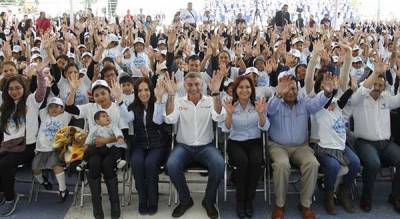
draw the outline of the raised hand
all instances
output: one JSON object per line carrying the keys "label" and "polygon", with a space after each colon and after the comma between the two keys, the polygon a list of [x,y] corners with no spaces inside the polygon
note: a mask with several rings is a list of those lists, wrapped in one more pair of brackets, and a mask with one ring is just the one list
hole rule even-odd
{"label": "raised hand", "polygon": [[226,112],[230,115],[232,115],[233,114],[235,110],[235,106],[232,102],[232,100],[230,97],[229,99],[225,99],[222,104],[225,109]]}
{"label": "raised hand", "polygon": [[351,79],[351,88],[354,92],[355,91],[358,89],[358,78],[354,76],[352,76]]}
{"label": "raised hand", "polygon": [[168,41],[168,46],[172,46],[172,48],[175,44],[177,39],[177,35],[176,28],[170,28],[167,33]]}
{"label": "raised hand", "polygon": [[114,97],[114,99],[115,99],[117,103],[119,103],[123,101],[122,90],[122,89],[119,83],[114,79],[112,79],[111,82],[111,89],[110,87],[112,97]]}
{"label": "raised hand", "polygon": [[265,97],[264,96],[262,97],[257,101],[255,103],[255,109],[257,113],[264,113],[266,109],[266,105],[267,105]]}
{"label": "raised hand", "polygon": [[164,83],[166,90],[169,93],[167,94],[172,96],[175,95],[178,89],[178,85],[176,81],[175,82],[175,78],[174,73],[170,78],[169,73],[166,73],[164,79]]}
{"label": "raised hand", "polygon": [[166,92],[166,87],[164,81],[159,81],[159,83],[158,81],[154,90],[154,92],[157,102],[161,102],[163,96]]}
{"label": "raised hand", "polygon": [[76,92],[79,87],[81,83],[81,81],[79,77],[79,74],[71,73],[68,77],[69,85],[71,93],[72,92]]}
{"label": "raised hand", "polygon": [[315,41],[313,45],[313,49],[316,53],[321,54],[324,49],[324,44],[322,40],[318,40],[316,41]]}
{"label": "raised hand", "polygon": [[214,72],[212,77],[208,84],[209,90],[210,88],[211,93],[215,93],[220,91],[219,90],[221,86],[222,81],[224,77],[222,73],[219,71],[217,71],[217,73]]}
{"label": "raised hand", "polygon": [[220,37],[216,35],[214,35],[211,37],[210,44],[211,48],[216,50],[217,49],[219,48],[219,39]]}
{"label": "raised hand", "polygon": [[379,58],[375,59],[374,64],[375,68],[374,72],[378,75],[382,75],[386,70],[386,67],[381,58],[382,57],[377,57]]}

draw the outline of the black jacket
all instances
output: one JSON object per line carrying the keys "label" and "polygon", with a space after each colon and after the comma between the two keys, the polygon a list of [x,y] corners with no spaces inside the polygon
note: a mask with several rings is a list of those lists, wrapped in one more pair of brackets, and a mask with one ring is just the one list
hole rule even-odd
{"label": "black jacket", "polygon": [[275,22],[276,26],[278,26],[282,27],[286,25],[287,24],[291,24],[290,15],[289,13],[286,13],[282,11],[277,11],[275,17]]}

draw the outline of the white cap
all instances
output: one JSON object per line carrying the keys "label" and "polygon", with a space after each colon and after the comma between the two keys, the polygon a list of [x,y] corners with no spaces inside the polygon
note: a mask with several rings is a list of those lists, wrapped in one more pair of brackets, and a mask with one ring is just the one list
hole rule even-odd
{"label": "white cap", "polygon": [[128,50],[130,53],[130,48],[129,47],[125,47],[122,52],[122,54],[126,52]]}
{"label": "white cap", "polygon": [[362,58],[358,56],[356,58],[355,56],[352,60],[352,63],[359,62],[363,62]]}
{"label": "white cap", "polygon": [[90,33],[89,32],[85,32],[84,37],[85,38],[90,36]]}
{"label": "white cap", "polygon": [[167,55],[167,50],[161,50],[160,53],[165,56]]}
{"label": "white cap", "polygon": [[251,73],[256,73],[254,74],[259,75],[259,72],[257,68],[253,67],[248,67],[243,75],[243,76],[247,75]]}
{"label": "white cap", "polygon": [[39,58],[43,59],[43,57],[39,54],[33,54],[31,57],[31,61],[32,63],[34,59]]}
{"label": "white cap", "polygon": [[168,69],[166,65],[166,62],[164,62],[159,65],[159,69],[160,71],[163,70],[167,70]]}
{"label": "white cap", "polygon": [[304,40],[300,38],[294,38],[292,41],[292,45],[293,45],[299,42],[304,43]]}
{"label": "white cap", "polygon": [[140,37],[136,37],[134,41],[134,44],[139,43],[145,44],[144,43],[144,39]]}
{"label": "white cap", "polygon": [[79,46],[78,44],[78,49],[81,48],[85,48],[86,50],[86,46],[84,44],[80,44]]}
{"label": "white cap", "polygon": [[355,45],[352,50],[353,51],[359,50],[361,48],[357,45]]}
{"label": "white cap", "polygon": [[4,52],[2,51],[0,51],[0,57],[3,56],[1,57],[5,57],[4,54]]}
{"label": "white cap", "polygon": [[36,52],[40,53],[40,49],[38,47],[34,47],[31,49],[31,53]]}
{"label": "white cap", "polygon": [[40,37],[36,37],[35,36],[34,41],[42,41]]}
{"label": "white cap", "polygon": [[166,44],[166,40],[164,39],[162,39],[158,41],[157,45],[164,44]]}
{"label": "white cap", "polygon": [[70,53],[70,51],[67,55],[68,58],[72,58],[75,59],[75,54],[74,53]]}
{"label": "white cap", "polygon": [[86,75],[87,71],[87,68],[81,68],[79,71],[80,74]]}
{"label": "white cap", "polygon": [[84,52],[81,56],[82,59],[84,56],[88,56],[92,57],[92,54],[89,52]]}
{"label": "white cap", "polygon": [[56,97],[53,97],[49,98],[47,105],[47,107],[51,104],[56,104],[61,106],[64,107],[64,103],[63,102],[60,98]]}
{"label": "white cap", "polygon": [[338,56],[332,56],[332,59],[334,63],[338,62],[339,58]]}
{"label": "white cap", "polygon": [[93,94],[93,90],[97,87],[101,86],[106,88],[110,90],[110,88],[106,81],[104,80],[96,80],[92,85],[91,89]]}
{"label": "white cap", "polygon": [[301,52],[299,50],[295,49],[291,49],[289,52],[289,54],[290,54],[298,58],[301,58]]}
{"label": "white cap", "polygon": [[118,37],[114,34],[108,34],[107,37],[108,42],[119,42]]}
{"label": "white cap", "polygon": [[22,52],[22,48],[18,45],[14,45],[13,48],[12,52],[19,53],[17,52]]}
{"label": "white cap", "polygon": [[278,82],[282,77],[287,76],[296,76],[294,74],[288,71],[285,71],[281,72],[278,76]]}
{"label": "white cap", "polygon": [[332,50],[338,47],[341,47],[336,43],[334,42],[331,44]]}

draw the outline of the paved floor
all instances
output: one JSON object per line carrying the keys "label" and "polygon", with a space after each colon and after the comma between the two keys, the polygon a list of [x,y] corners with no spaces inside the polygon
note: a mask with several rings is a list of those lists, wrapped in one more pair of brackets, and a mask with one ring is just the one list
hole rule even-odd
{"label": "paved floor", "polygon": [[[24,219],[57,219],[61,218],[74,219],[81,219],[92,218],[90,197],[85,197],[83,207],[77,206],[72,206],[72,197],[64,204],[58,203],[57,195],[53,194],[40,193],[38,202],[29,203],[27,198],[22,198],[15,215],[7,218]],[[356,213],[352,214],[347,214],[338,206],[338,215],[334,216],[329,216],[325,214],[322,204],[323,197],[320,191],[316,191],[316,201],[313,206],[318,218],[335,219],[353,219],[357,218],[374,219],[385,219],[400,218],[400,216],[393,211],[391,207],[387,202],[387,197],[391,187],[389,182],[379,182],[377,186],[375,198],[373,202],[373,209],[369,214],[361,212],[358,208],[358,199],[355,203],[358,209]],[[174,206],[168,206],[168,195],[169,187],[165,183],[160,186],[160,193],[159,210],[157,214],[151,217],[139,215],[137,211],[137,195],[133,195],[131,205],[122,206],[122,219],[137,219],[142,218],[163,219],[172,218],[171,213]],[[234,193],[229,193],[227,202],[223,201],[222,183],[219,195],[219,207],[221,218],[236,218]],[[207,215],[201,206],[202,194],[193,194],[195,205],[181,218],[186,219],[206,219]],[[263,199],[263,194],[258,192],[255,202],[255,214],[253,218],[260,219],[270,218],[271,208]],[[288,202],[285,215],[287,219],[301,218],[296,206],[298,202],[298,195],[288,195]],[[29,184],[17,183],[17,192],[26,194],[30,188]],[[109,219],[109,202],[107,196],[104,196],[103,201],[104,210]],[[192,185],[190,190],[196,190],[204,188],[202,185]],[[29,174],[26,174],[25,180],[30,180]],[[190,178],[201,178],[197,174]],[[74,178],[69,178],[69,181],[74,181]],[[107,191],[104,186],[103,192]]]}

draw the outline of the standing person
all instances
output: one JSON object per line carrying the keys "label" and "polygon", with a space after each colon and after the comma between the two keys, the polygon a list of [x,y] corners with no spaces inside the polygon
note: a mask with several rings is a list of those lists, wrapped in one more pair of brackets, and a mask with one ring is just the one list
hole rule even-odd
{"label": "standing person", "polygon": [[[400,147],[390,139],[391,137],[390,110],[400,107],[400,92],[396,96],[392,96],[385,91],[385,86],[386,80],[384,76],[385,69],[383,63],[378,61],[380,63],[375,63],[375,71],[368,77],[360,88],[353,95],[351,101],[353,107],[354,126],[354,133],[357,139],[356,144],[356,150],[363,166],[363,185],[362,194],[360,202],[360,207],[363,211],[368,212],[372,209],[372,198],[374,190],[374,185],[377,174],[381,167],[381,162],[386,162],[400,170]],[[389,197],[389,201],[396,212],[400,213],[400,171],[396,171],[392,183],[392,192]],[[381,58],[376,59],[381,61]]]}
{"label": "standing person", "polygon": [[40,69],[38,72],[38,86],[35,93],[29,95],[29,89],[24,78],[19,75],[13,76],[9,78],[4,82],[0,110],[1,115],[0,120],[1,141],[0,150],[0,203],[2,203],[0,214],[2,216],[9,216],[14,212],[19,200],[19,196],[15,194],[14,186],[16,173],[18,165],[27,163],[33,160],[36,139],[39,125],[38,117],[39,113],[39,109],[45,97],[46,91],[46,83],[44,74]]}
{"label": "standing person", "polygon": [[302,17],[301,13],[298,13],[298,17],[296,21],[296,26],[297,28],[302,29],[304,26],[304,19]]}
{"label": "standing person", "polygon": [[178,86],[173,75],[171,79],[167,73],[164,81],[168,94],[168,98],[166,108],[166,124],[177,124],[177,134],[176,138],[177,142],[167,161],[167,170],[172,182],[178,193],[180,204],[173,210],[172,217],[181,217],[189,208],[193,206],[193,202],[185,178],[185,168],[190,164],[194,162],[199,162],[208,169],[208,182],[205,196],[202,202],[202,206],[206,209],[207,215],[211,218],[218,218],[218,211],[215,206],[216,197],[218,186],[223,176],[224,170],[224,161],[222,156],[213,143],[213,125],[212,120],[221,122],[224,116],[220,115],[222,107],[219,90],[221,83],[223,77],[221,73],[214,75],[209,84],[209,88],[212,92],[211,97],[202,94],[202,78],[200,74],[196,72],[191,72],[185,75],[184,84],[187,95],[176,99],[174,98],[176,94]]}
{"label": "standing person", "polygon": [[248,77],[241,76],[237,78],[233,85],[232,91],[233,95],[233,99],[225,100],[223,105],[227,115],[222,126],[222,131],[229,132],[228,149],[227,147],[230,163],[236,167],[233,175],[236,188],[236,193],[237,205],[236,210],[239,218],[252,217],[253,213],[253,202],[258,182],[259,176],[261,175],[263,162],[263,148],[261,140],[261,130],[267,131],[269,127],[269,122],[266,117],[266,105],[265,98],[261,97],[259,101],[256,101],[255,88],[252,80]]}
{"label": "standing person", "polygon": [[[168,154],[168,146],[170,142],[170,133],[167,132],[165,123],[163,125],[163,113],[165,105],[161,102],[165,89],[162,82],[157,83],[155,90],[148,78],[139,78],[135,83],[134,91],[136,97],[133,103],[127,108],[124,104],[120,105],[123,118],[129,123],[133,122],[133,126],[135,131],[135,139],[133,144],[131,153],[132,169],[135,181],[135,185],[139,196],[139,207],[138,211],[142,215],[146,214],[153,215],[158,211],[158,177],[160,167],[165,160]],[[122,97],[116,97],[117,101],[122,101]]]}
{"label": "standing person", "polygon": [[46,18],[46,15],[44,11],[40,12],[40,16],[39,17],[36,21],[36,29],[39,36],[43,35],[44,33],[48,31],[51,26],[51,24],[50,19]]}
{"label": "standing person", "polygon": [[304,219],[314,219],[315,215],[311,208],[312,198],[317,180],[319,164],[308,144],[308,123],[310,114],[313,114],[322,109],[332,95],[334,84],[333,78],[329,75],[325,75],[322,84],[323,90],[313,98],[305,97],[298,97],[298,85],[293,75],[280,77],[276,91],[276,95],[270,99],[267,110],[271,125],[269,133],[271,137],[271,142],[269,148],[269,152],[272,162],[274,191],[276,195],[275,204],[276,206],[272,213],[272,219],[283,218],[291,166],[289,159],[300,168],[301,176],[302,188],[300,192],[300,200],[299,207]]}
{"label": "standing person", "polygon": [[180,16],[181,20],[184,24],[185,25],[189,25],[193,28],[196,28],[197,23],[198,19],[198,15],[196,11],[194,9],[193,11],[193,6],[192,2],[189,2],[186,9],[180,11]]}
{"label": "standing person", "polygon": [[290,24],[291,24],[290,15],[288,11],[288,5],[286,4],[284,4],[281,10],[276,12],[275,19],[275,23],[277,27],[283,28],[285,25]]}
{"label": "standing person", "polygon": [[[94,114],[99,111],[105,111],[109,116],[110,114],[111,125],[115,125],[122,129],[126,128],[120,116],[120,110],[116,103],[112,102],[112,95],[113,89],[109,87],[106,81],[102,80],[98,80],[93,83],[91,91],[95,102],[82,105],[74,105],[75,96],[80,85],[81,81],[78,74],[69,74],[69,80],[70,92],[66,102],[66,111],[81,118],[86,119],[89,129],[90,130],[94,129],[96,125]],[[120,203],[118,189],[118,181],[115,169],[116,169],[116,162],[114,154],[110,150],[106,150],[105,153],[92,155],[88,162],[89,168],[89,172],[87,176],[92,197],[93,213],[95,218],[104,218],[104,213],[102,208],[101,185],[101,175],[102,173],[106,184],[109,196],[111,207],[111,218],[120,218]],[[99,147],[116,141],[116,136],[108,137],[103,137],[97,136],[95,139],[95,145]]]}

